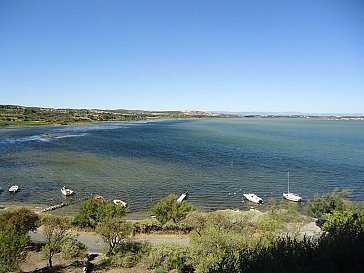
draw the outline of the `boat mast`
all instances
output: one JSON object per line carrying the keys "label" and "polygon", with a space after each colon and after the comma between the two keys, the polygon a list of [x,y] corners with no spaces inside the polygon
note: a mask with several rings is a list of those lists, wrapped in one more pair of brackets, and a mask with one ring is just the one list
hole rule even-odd
{"label": "boat mast", "polygon": [[288,177],[288,194],[290,192],[289,187],[289,172],[287,173]]}

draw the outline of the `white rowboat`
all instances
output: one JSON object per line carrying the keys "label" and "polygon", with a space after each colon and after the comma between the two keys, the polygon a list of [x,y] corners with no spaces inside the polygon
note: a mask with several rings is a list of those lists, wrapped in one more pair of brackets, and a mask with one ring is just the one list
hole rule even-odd
{"label": "white rowboat", "polygon": [[20,188],[16,185],[14,185],[9,188],[9,192],[11,192],[16,193],[19,189]]}
{"label": "white rowboat", "polygon": [[70,189],[65,187],[65,186],[61,189],[61,193],[66,196],[68,196],[73,195],[74,192]]}
{"label": "white rowboat", "polygon": [[118,199],[114,199],[113,202],[115,205],[120,205],[124,207],[127,207],[127,203],[123,201]]}
{"label": "white rowboat", "polygon": [[183,193],[177,200],[178,204],[179,203],[185,200],[188,194],[188,190],[187,192]]}
{"label": "white rowboat", "polygon": [[244,197],[250,201],[258,204],[262,204],[263,202],[262,198],[261,198],[256,195],[252,193],[248,193],[250,194],[243,194]]}

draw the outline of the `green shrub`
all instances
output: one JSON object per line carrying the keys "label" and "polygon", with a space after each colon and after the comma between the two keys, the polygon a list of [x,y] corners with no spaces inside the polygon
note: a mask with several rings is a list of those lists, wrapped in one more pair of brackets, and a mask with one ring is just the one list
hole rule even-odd
{"label": "green shrub", "polygon": [[[200,232],[200,235],[193,233],[191,236],[191,240],[190,242],[192,250],[192,258],[194,267],[196,270],[196,272],[209,272],[212,270],[216,270],[224,263],[227,256],[232,256],[236,258],[241,248],[245,247],[247,243],[246,241],[240,234],[223,229],[220,229],[213,226],[208,226]],[[212,272],[218,272],[217,270]]]}
{"label": "green shrub", "polygon": [[78,225],[82,227],[88,227],[95,228],[98,223],[106,219],[115,218],[120,218],[124,216],[128,211],[128,209],[121,206],[115,205],[111,203],[104,203],[97,200],[92,199],[88,199],[80,204],[80,211],[78,215],[74,219],[74,224]]}
{"label": "green shrub", "polygon": [[136,266],[142,258],[148,254],[151,248],[150,243],[146,242],[139,242],[127,240],[119,244],[115,250],[116,254],[110,257],[110,262],[112,266],[119,267],[125,267],[130,268]]}
{"label": "green shrub", "polygon": [[10,224],[14,226],[18,232],[23,233],[21,234],[26,234],[30,231],[32,231],[36,230],[39,225],[40,221],[38,215],[32,211],[26,208],[19,208],[19,209],[7,211],[0,213],[0,228]]}
{"label": "green shrub", "polygon": [[137,265],[140,259],[140,255],[137,254],[132,252],[128,252],[126,253],[118,253],[114,255],[109,258],[110,265],[114,267],[118,267],[131,268]]}
{"label": "green shrub", "polygon": [[20,264],[25,260],[27,254],[26,251],[26,247],[28,246],[29,240],[28,236],[20,232],[12,225],[9,224],[0,228],[0,272],[10,272],[14,271],[18,269]]}
{"label": "green shrub", "polygon": [[177,198],[175,194],[170,194],[164,198],[154,206],[152,207],[151,212],[155,215],[157,220],[161,223],[164,224],[168,222],[168,221],[172,221],[175,223],[177,223],[186,218],[186,216],[190,211],[194,210],[194,207],[186,202],[176,202]]}
{"label": "green shrub", "polygon": [[348,210],[344,211],[334,211],[330,214],[323,215],[323,217],[327,219],[327,222],[323,225],[322,229],[327,232],[329,236],[336,236],[344,238],[347,237],[351,237],[358,234],[364,233],[364,211],[355,212]]}
{"label": "green shrub", "polygon": [[[143,259],[143,262],[146,267],[150,269],[162,267],[168,270],[180,268],[184,266],[190,258],[190,254],[189,247],[184,245],[178,244],[164,243],[162,244],[153,245],[150,250],[148,255]],[[183,261],[183,264],[180,262]]]}
{"label": "green shrub", "polygon": [[340,191],[336,189],[331,193],[319,196],[320,195],[316,195],[313,200],[312,200],[308,203],[306,208],[306,212],[309,216],[319,218],[324,214],[330,213],[335,210],[338,211],[342,211],[347,209],[350,207],[350,203],[346,200],[345,201],[344,197],[348,192],[347,190],[341,191]]}
{"label": "green shrub", "polygon": [[67,238],[66,239],[61,246],[61,250],[62,256],[65,259],[72,259],[80,257],[86,257],[87,255],[87,247],[82,243],[75,237],[71,236]]}

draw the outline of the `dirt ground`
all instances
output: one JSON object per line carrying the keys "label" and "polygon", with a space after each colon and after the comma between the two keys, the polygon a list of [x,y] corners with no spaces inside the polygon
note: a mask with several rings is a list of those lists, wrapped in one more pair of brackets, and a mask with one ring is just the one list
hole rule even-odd
{"label": "dirt ground", "polygon": [[[53,270],[49,269],[47,265],[47,259],[45,259],[41,252],[36,250],[31,250],[28,254],[26,261],[21,265],[21,270],[26,273],[46,273],[50,272],[65,273],[83,273],[84,264],[82,259],[68,261],[61,259],[60,255],[55,255],[53,259]],[[149,273],[154,272],[141,267],[127,268],[107,268],[105,255],[98,255],[100,256],[93,257],[90,264],[88,272],[105,273]]]}

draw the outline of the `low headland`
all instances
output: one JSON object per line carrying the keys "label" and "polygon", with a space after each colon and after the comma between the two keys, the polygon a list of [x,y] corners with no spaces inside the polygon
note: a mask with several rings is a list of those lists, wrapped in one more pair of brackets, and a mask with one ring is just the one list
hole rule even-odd
{"label": "low headland", "polygon": [[260,114],[248,113],[228,113],[214,112],[192,111],[155,111],[133,110],[126,110],[122,109],[116,110],[88,109],[62,109],[39,107],[30,107],[14,105],[0,105],[0,128],[38,126],[80,125],[95,122],[123,122],[138,121],[172,119],[210,118],[297,118],[318,119],[341,120],[364,120],[364,116],[338,115],[313,115],[294,113],[289,114],[273,113]]}

